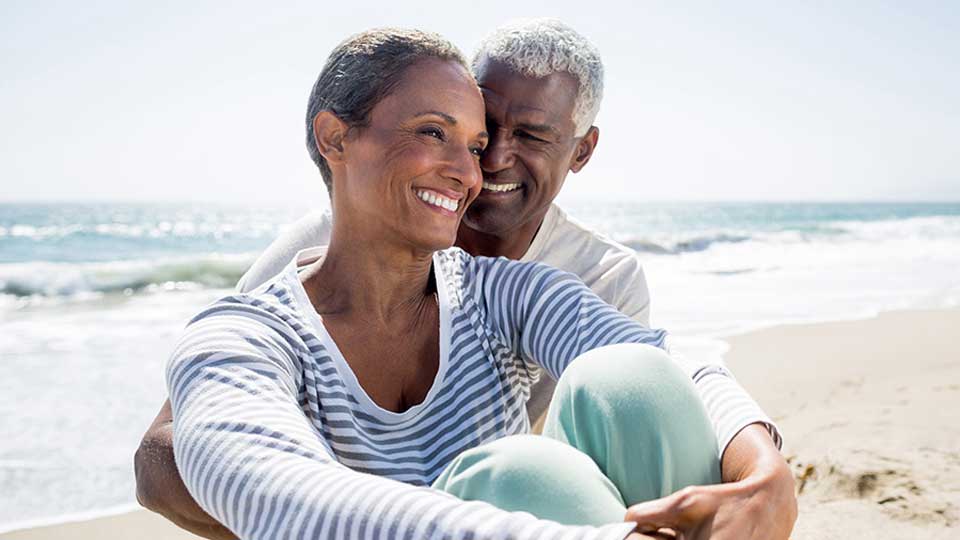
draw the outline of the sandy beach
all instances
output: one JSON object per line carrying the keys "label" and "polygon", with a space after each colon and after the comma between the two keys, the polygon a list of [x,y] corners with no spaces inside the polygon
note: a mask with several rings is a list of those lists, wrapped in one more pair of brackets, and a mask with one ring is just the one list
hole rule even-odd
{"label": "sandy beach", "polygon": [[[800,495],[800,517],[793,535],[794,540],[868,538],[873,539],[903,538],[950,539],[960,536],[960,423],[956,422],[960,403],[960,354],[955,347],[960,333],[960,310],[892,312],[869,320],[781,326],[732,337],[727,361],[741,381],[778,423],[786,439],[784,451],[796,473]],[[196,538],[146,511],[137,511],[121,515],[0,534],[4,540],[100,539],[105,538],[159,540]]]}
{"label": "sandy beach", "polygon": [[799,540],[862,538],[878,539],[897,538],[955,539],[960,533],[960,425],[957,421],[960,405],[960,354],[957,350],[957,339],[960,335],[960,311],[890,312],[871,320],[779,327],[732,338],[728,361],[742,382],[780,425],[786,439],[784,452],[794,467],[800,491],[800,516],[792,538]]}

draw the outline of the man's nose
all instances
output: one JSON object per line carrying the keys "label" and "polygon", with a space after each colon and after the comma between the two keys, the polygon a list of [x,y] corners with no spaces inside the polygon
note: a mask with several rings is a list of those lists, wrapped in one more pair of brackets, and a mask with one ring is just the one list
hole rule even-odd
{"label": "man's nose", "polygon": [[494,173],[511,168],[514,164],[515,158],[515,154],[511,138],[501,133],[493,133],[485,150],[482,155],[480,162],[482,170],[487,173]]}

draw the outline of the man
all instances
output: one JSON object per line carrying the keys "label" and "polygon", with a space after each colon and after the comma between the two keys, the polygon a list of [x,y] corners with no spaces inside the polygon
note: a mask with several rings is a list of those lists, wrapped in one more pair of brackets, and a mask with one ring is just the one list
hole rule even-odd
{"label": "man", "polygon": [[[458,233],[457,245],[472,254],[543,262],[575,274],[608,303],[647,326],[649,322],[649,294],[641,265],[633,252],[567,217],[553,202],[569,171],[578,172],[589,162],[599,138],[599,130],[593,124],[602,96],[603,67],[597,52],[582,36],[560,22],[539,20],[498,29],[482,43],[472,65],[484,97],[490,142],[480,162],[484,178],[482,192],[466,213]],[[737,425],[717,425],[723,485],[695,487],[631,509],[631,520],[681,531],[712,531],[715,537],[748,538],[788,538],[796,513],[792,474],[777,450],[779,435],[774,426],[730,376],[704,397],[718,400],[741,412]],[[138,500],[188,530],[210,538],[232,538],[232,534],[207,515],[188,495],[173,462],[170,408],[168,402],[145,436],[136,457]],[[326,244],[329,237],[329,218],[313,214],[300,221],[293,230],[274,242],[240,281],[237,288],[243,292],[254,289],[281,270],[298,250]],[[528,409],[532,420],[540,417],[550,397],[554,383],[545,377],[534,387]],[[317,151],[307,142],[312,156]]]}

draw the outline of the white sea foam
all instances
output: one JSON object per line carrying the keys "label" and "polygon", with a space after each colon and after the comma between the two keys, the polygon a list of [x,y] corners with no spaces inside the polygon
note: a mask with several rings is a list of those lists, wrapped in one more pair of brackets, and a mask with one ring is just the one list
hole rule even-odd
{"label": "white sea foam", "polygon": [[842,319],[867,316],[886,310],[955,306],[960,279],[960,218],[918,218],[868,224],[841,222],[829,223],[830,228],[845,231],[838,234],[803,236],[794,231],[759,234],[748,241],[712,245],[708,250],[670,255],[645,255],[643,259],[653,295],[655,322],[672,329],[701,334],[724,335],[762,326],[787,322]]}
{"label": "white sea foam", "polygon": [[13,224],[6,226],[0,226],[0,238],[6,237],[38,240],[60,239],[83,234],[119,238],[179,238],[200,237],[221,238],[228,235],[237,234],[254,238],[271,237],[284,228],[276,224],[267,222],[255,223],[240,223],[212,221],[208,222],[198,222],[191,220],[167,221],[134,223],[112,222],[37,226],[29,224]]}

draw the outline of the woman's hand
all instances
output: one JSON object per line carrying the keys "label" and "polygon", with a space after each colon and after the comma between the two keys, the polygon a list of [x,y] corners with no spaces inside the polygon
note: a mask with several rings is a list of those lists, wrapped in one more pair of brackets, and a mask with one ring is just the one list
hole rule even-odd
{"label": "woman's hand", "polygon": [[655,533],[645,534],[634,532],[627,536],[625,540],[674,540],[677,538],[676,535],[671,532],[667,533],[659,532]]}
{"label": "woman's hand", "polygon": [[793,475],[785,461],[773,445],[764,427],[754,424],[742,430],[728,447],[723,460],[725,484],[706,486],[691,486],[663,498],[629,507],[624,521],[637,522],[637,531],[647,533],[670,528],[678,539],[787,540],[797,516],[797,510]]}

